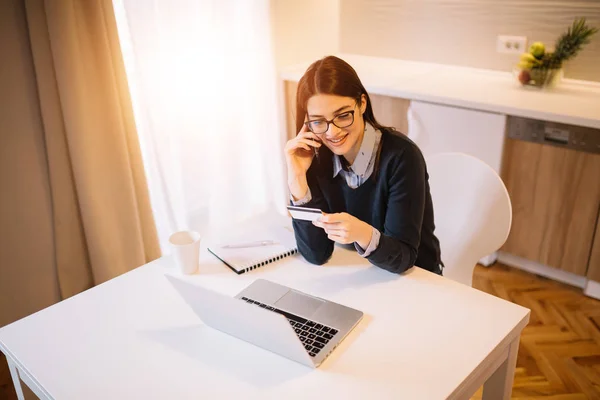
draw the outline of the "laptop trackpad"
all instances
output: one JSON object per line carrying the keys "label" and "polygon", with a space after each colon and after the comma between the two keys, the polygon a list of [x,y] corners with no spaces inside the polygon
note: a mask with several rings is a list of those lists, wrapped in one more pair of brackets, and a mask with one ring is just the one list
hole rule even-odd
{"label": "laptop trackpad", "polygon": [[324,302],[324,301],[304,295],[300,293],[291,290],[275,303],[275,306],[280,309],[308,318],[310,318],[314,313]]}

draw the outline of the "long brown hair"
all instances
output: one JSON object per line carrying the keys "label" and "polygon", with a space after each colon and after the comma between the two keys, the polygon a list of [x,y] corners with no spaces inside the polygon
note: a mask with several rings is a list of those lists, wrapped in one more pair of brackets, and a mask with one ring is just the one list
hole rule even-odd
{"label": "long brown hair", "polygon": [[360,80],[355,70],[346,61],[334,56],[328,56],[311,64],[298,83],[296,99],[296,133],[301,130],[307,114],[307,103],[311,96],[322,94],[334,95],[353,98],[360,104],[361,96],[365,95],[367,102],[366,109],[363,115],[364,120],[370,124],[376,129],[380,130],[382,129],[393,130],[393,128],[380,125],[376,120],[374,116],[369,95]]}
{"label": "long brown hair", "polygon": [[[365,111],[363,114],[363,119],[377,130],[395,131],[395,128],[383,126],[377,122],[373,113],[370,97],[360,80],[355,70],[346,61],[334,56],[327,56],[317,61],[310,65],[298,83],[296,99],[296,132],[300,132],[307,116],[307,105],[309,98],[317,94],[323,94],[334,95],[353,98],[359,104],[363,94],[366,98],[367,102]],[[380,141],[375,160],[373,176],[377,177],[379,169],[379,162],[382,144]]]}

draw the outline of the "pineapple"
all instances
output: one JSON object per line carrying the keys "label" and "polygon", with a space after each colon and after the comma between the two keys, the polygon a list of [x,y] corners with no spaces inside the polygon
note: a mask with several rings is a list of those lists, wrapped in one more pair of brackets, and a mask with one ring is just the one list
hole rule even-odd
{"label": "pineapple", "polygon": [[585,18],[575,19],[572,25],[567,31],[560,36],[556,42],[554,51],[550,52],[544,51],[543,44],[535,42],[532,46],[529,54],[522,55],[518,67],[522,70],[528,70],[527,74],[519,75],[519,81],[523,84],[528,84],[536,86],[543,86],[554,85],[560,77],[560,70],[565,62],[575,57],[584,46],[589,43],[592,36],[599,31],[597,28],[587,26]]}
{"label": "pineapple", "polygon": [[580,19],[575,20],[570,28],[560,36],[556,43],[554,52],[549,54],[549,57],[543,56],[544,64],[549,68],[560,68],[564,62],[576,56],[585,44],[589,44],[590,38],[599,30],[596,28],[590,27],[586,25],[585,17]]}

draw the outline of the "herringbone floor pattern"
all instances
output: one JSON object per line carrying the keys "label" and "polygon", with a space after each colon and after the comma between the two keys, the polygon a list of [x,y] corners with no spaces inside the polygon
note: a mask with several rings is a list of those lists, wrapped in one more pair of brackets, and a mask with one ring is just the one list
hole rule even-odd
{"label": "herringbone floor pattern", "polygon": [[[600,302],[586,297],[578,289],[498,264],[488,268],[477,266],[474,275],[474,287],[531,309],[530,322],[522,333],[513,390],[513,399],[524,400],[600,400]],[[16,398],[5,362],[0,358],[0,399],[12,400]],[[476,393],[473,399],[481,399],[481,390]]]}
{"label": "herringbone floor pattern", "polygon": [[[531,274],[501,265],[497,264],[490,268],[479,267],[475,268],[473,287],[531,309],[530,322],[521,335],[515,378],[513,388],[512,398],[522,400],[581,400],[585,399],[600,400],[600,302],[583,295],[579,289]],[[473,398],[481,399],[481,389]]]}

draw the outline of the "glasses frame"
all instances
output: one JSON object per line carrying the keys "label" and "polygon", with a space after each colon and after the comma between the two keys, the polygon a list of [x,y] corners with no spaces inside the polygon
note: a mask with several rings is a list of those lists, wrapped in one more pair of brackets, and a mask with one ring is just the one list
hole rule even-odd
{"label": "glasses frame", "polygon": [[[322,119],[318,119],[307,121],[304,123],[306,126],[308,130],[317,135],[321,135],[325,134],[329,130],[330,124],[332,124],[337,127],[341,129],[346,128],[354,124],[355,118],[355,111],[357,104],[355,104],[353,109],[352,110],[343,112],[335,116],[334,118],[330,120]],[[333,121],[341,115],[345,114],[349,112],[352,116],[352,121],[349,125],[341,126],[338,125]],[[327,122],[327,126],[324,132],[318,133],[314,132],[310,127],[310,123],[316,121]]]}

